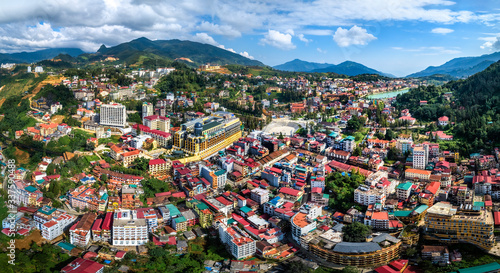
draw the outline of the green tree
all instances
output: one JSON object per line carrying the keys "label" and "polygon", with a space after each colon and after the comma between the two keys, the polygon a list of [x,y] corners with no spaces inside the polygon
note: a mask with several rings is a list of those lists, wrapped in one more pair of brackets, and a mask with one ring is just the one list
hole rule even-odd
{"label": "green tree", "polygon": [[371,235],[371,227],[365,225],[359,222],[353,222],[353,223],[346,225],[342,228],[343,234],[344,232],[343,240],[347,242],[362,242],[366,241],[366,237],[370,235]]}

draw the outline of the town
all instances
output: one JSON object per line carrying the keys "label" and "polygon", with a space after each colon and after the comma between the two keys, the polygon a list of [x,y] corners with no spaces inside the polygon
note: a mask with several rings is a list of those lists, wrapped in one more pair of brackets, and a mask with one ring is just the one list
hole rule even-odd
{"label": "town", "polygon": [[[8,160],[15,160],[12,185],[5,178],[3,200],[15,209],[2,211],[2,242],[16,237],[19,261],[28,248],[57,254],[60,272],[134,272],[159,268],[165,272],[174,272],[174,267],[185,272],[310,272],[390,272],[498,272],[500,213],[497,202],[500,198],[499,149],[464,148],[453,134],[458,125],[455,113],[425,119],[421,109],[432,105],[433,101],[420,99],[407,109],[404,100],[416,90],[431,88],[426,79],[394,79],[373,75],[346,77],[324,74],[249,71],[244,67],[206,64],[195,69],[178,62],[161,68],[126,67],[109,59],[95,68],[67,69],[9,64],[1,67],[10,70],[21,67],[25,75],[37,74],[38,84],[20,96],[3,100],[1,108],[2,174],[8,177]],[[439,103],[454,103],[457,99],[453,93],[444,89],[438,93]],[[19,264],[17,272],[43,272],[41,265]]]}

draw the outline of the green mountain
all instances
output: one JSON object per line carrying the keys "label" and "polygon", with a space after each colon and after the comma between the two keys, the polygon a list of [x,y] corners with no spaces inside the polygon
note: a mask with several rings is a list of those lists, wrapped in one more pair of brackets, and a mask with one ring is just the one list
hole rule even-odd
{"label": "green mountain", "polygon": [[117,58],[130,64],[135,63],[147,58],[152,59],[163,59],[174,60],[180,58],[188,63],[198,65],[207,63],[224,65],[227,64],[237,64],[253,66],[264,66],[264,64],[256,60],[252,60],[235,53],[210,45],[191,41],[171,40],[157,40],[153,41],[143,37],[111,47],[101,46],[95,54],[86,54],[80,57],[80,59],[95,60],[101,60],[111,56]]}
{"label": "green mountain", "polygon": [[354,76],[364,74],[376,74],[389,77],[395,77],[392,75],[383,73],[374,69],[370,68],[358,63],[350,61],[346,61],[336,65],[332,65],[325,68],[315,69],[310,72],[321,72],[319,73],[330,72],[351,76]]}
{"label": "green mountain", "polygon": [[31,52],[10,53],[0,53],[0,63],[32,63],[54,58],[60,54],[66,54],[75,57],[84,53],[81,49],[77,48],[52,48],[48,49]]}
{"label": "green mountain", "polygon": [[500,52],[494,52],[496,53],[488,54],[476,57],[467,57],[455,58],[451,60],[440,66],[430,66],[424,70],[419,72],[408,75],[407,77],[418,77],[429,76],[435,74],[440,74],[449,75],[458,78],[465,78],[484,70],[492,64],[500,60]]}
{"label": "green mountain", "polygon": [[283,64],[272,67],[278,70],[294,72],[309,72],[316,69],[327,68],[325,67],[333,66],[333,64],[323,63],[322,65],[321,63],[309,62],[298,59],[294,59],[294,60],[287,62]]}

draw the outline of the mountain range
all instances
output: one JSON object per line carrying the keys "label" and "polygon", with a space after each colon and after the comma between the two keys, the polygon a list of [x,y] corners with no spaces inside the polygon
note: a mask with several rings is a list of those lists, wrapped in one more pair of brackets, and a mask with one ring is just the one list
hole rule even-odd
{"label": "mountain range", "polygon": [[419,72],[408,75],[407,77],[422,77],[437,74],[449,75],[458,78],[462,78],[467,77],[484,70],[492,64],[500,60],[500,52],[496,52],[491,54],[487,54],[475,57],[465,57],[455,58],[449,61],[442,65],[438,66],[430,66],[423,70]]}
{"label": "mountain range", "polygon": [[298,59],[296,59],[289,62],[279,65],[272,67],[279,70],[287,71],[300,72],[315,72],[322,73],[331,72],[344,75],[353,76],[363,74],[376,74],[384,76],[393,77],[393,75],[387,74],[365,66],[359,63],[348,61],[343,62],[337,65],[333,64],[309,62]]}
{"label": "mountain range", "polygon": [[31,63],[53,58],[61,54],[66,54],[72,57],[77,57],[77,61],[81,62],[96,61],[102,60],[108,57],[114,57],[129,64],[137,63],[149,58],[150,59],[172,60],[179,59],[187,62],[193,65],[199,65],[207,63],[219,64],[223,65],[228,64],[237,64],[251,66],[265,66],[259,61],[250,59],[238,54],[212,45],[189,41],[173,40],[157,40],[153,41],[143,37],[111,47],[101,46],[97,52],[93,53],[86,53],[77,48],[55,48],[31,52],[26,52],[6,54],[0,54],[0,63]]}
{"label": "mountain range", "polygon": [[50,48],[46,49],[32,52],[8,53],[0,53],[0,63],[32,63],[48,59],[51,59],[60,54],[66,54],[75,57],[85,53],[80,48]]}

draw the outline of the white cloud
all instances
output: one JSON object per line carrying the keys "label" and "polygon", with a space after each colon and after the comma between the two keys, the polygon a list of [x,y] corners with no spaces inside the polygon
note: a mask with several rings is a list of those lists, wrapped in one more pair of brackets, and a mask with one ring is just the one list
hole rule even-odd
{"label": "white cloud", "polygon": [[448,34],[454,32],[454,30],[453,29],[445,28],[435,28],[431,30],[432,33],[439,34]]}
{"label": "white cloud", "polygon": [[500,50],[500,36],[496,37],[483,37],[479,39],[481,40],[485,40],[486,42],[482,45],[479,47],[482,49],[496,50]]}
{"label": "white cloud", "polygon": [[211,36],[206,33],[196,33],[192,40],[195,41],[202,43],[209,44],[234,53],[236,53],[236,51],[234,49],[230,48],[225,48],[225,46],[220,44],[216,41]]}
{"label": "white cloud", "polygon": [[[85,50],[95,50],[103,43],[110,46],[142,36],[152,39],[189,39],[198,33],[205,33],[217,37],[237,38],[247,34],[254,35],[271,29],[282,35],[290,35],[290,40],[283,43],[272,41],[273,46],[290,49],[295,47],[291,40],[294,36],[305,43],[305,35],[333,35],[332,26],[351,26],[358,22],[400,22],[404,21],[427,22],[451,25],[455,23],[479,23],[487,25],[494,25],[500,23],[500,11],[491,8],[486,12],[475,12],[463,10],[463,6],[447,0],[316,0],[297,0],[279,1],[243,1],[225,0],[209,1],[203,0],[169,1],[143,0],[93,0],[81,1],[59,0],[21,0],[19,1],[0,1],[0,48],[5,51],[17,51],[59,46],[70,46],[85,47]],[[34,26],[44,21],[53,31],[38,29],[40,35],[30,34],[29,26]]]}
{"label": "white cloud", "polygon": [[312,41],[313,40],[308,39],[304,37],[304,34],[299,34],[296,36],[300,39],[299,40],[307,44],[308,43]]}
{"label": "white cloud", "polygon": [[242,56],[253,60],[254,58],[253,56],[249,55],[249,53],[245,51],[243,52],[238,53]]}
{"label": "white cloud", "polygon": [[457,54],[462,53],[458,48],[447,48],[440,46],[433,46],[429,47],[409,48],[396,47],[392,47],[392,50],[393,49],[406,52],[414,52],[418,54],[416,55],[437,55],[448,54],[453,55]]}
{"label": "white cloud", "polygon": [[325,54],[327,53],[327,51],[320,48],[315,49],[320,53]]}
{"label": "white cloud", "polygon": [[347,47],[353,45],[366,45],[371,41],[377,39],[374,35],[367,33],[367,30],[355,25],[350,29],[344,29],[340,27],[338,28],[333,36],[333,40],[341,47]]}
{"label": "white cloud", "polygon": [[286,50],[295,49],[296,47],[292,42],[292,34],[288,33],[280,33],[279,31],[273,30],[270,29],[265,35],[265,37],[260,40],[262,45],[263,44],[267,44],[280,49]]}
{"label": "white cloud", "polygon": [[232,28],[231,26],[227,25],[223,25],[223,26],[205,21],[204,21],[196,28],[201,31],[205,31],[213,34],[218,35],[224,36],[232,38],[236,38],[241,36],[241,32]]}

